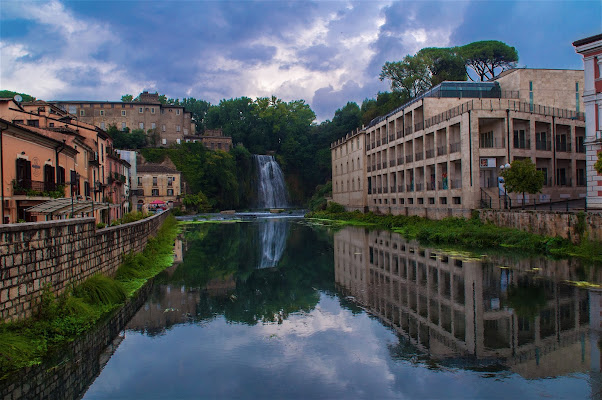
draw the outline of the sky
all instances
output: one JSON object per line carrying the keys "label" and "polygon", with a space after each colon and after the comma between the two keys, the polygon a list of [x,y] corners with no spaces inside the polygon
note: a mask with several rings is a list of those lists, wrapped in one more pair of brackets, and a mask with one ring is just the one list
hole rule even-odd
{"label": "sky", "polygon": [[484,0],[456,1],[206,1],[199,0],[175,1],[98,1],[20,1],[0,0],[0,88],[29,94],[44,100],[98,100],[119,101],[124,93],[136,95],[145,90],[162,93],[172,98],[194,97],[217,105],[221,100],[246,96],[252,98],[274,96],[286,101],[304,99],[317,114],[317,123],[332,118],[335,111],[351,100],[359,104],[366,98],[375,98],[378,92],[389,90],[389,84],[377,78],[385,61],[396,61],[425,47],[449,47],[481,40],[500,40],[516,48],[519,54],[519,66],[534,68],[583,69],[582,59],[574,52],[572,41],[602,33],[602,1],[531,1],[527,0],[489,1]]}

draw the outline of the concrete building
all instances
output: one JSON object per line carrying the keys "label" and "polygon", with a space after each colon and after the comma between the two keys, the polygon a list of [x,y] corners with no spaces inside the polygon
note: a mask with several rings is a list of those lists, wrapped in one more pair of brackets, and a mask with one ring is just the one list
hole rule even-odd
{"label": "concrete building", "polygon": [[577,53],[581,54],[584,59],[585,78],[583,92],[583,100],[585,105],[586,121],[586,133],[585,146],[586,150],[587,202],[588,208],[602,209],[602,176],[595,170],[594,165],[598,158],[598,154],[602,151],[602,34],[575,41],[573,44]]}
{"label": "concrete building", "polygon": [[133,102],[83,101],[52,101],[56,106],[74,116],[79,120],[96,126],[103,130],[108,129],[112,124],[121,130],[130,129],[128,130],[143,129],[148,135],[149,143],[153,146],[165,146],[173,144],[180,144],[185,136],[195,135],[195,125],[191,112],[186,111],[183,106],[161,104],[157,93],[142,92],[139,97],[139,101]]}
{"label": "concrete building", "polygon": [[[156,205],[160,205],[164,203],[164,207],[171,207],[179,201],[182,191],[181,173],[175,169],[162,165],[149,163],[137,166],[137,198],[136,209],[144,211],[149,211]],[[159,204],[152,202],[164,202]]]}
{"label": "concrete building", "polygon": [[[470,210],[481,207],[502,208],[507,204],[519,204],[522,194],[506,195],[502,184],[498,183],[500,167],[515,160],[529,157],[544,174],[545,184],[541,194],[526,197],[526,201],[542,203],[583,198],[585,194],[585,123],[579,94],[574,89],[583,87],[583,71],[514,69],[501,74],[496,80],[488,82],[444,82],[386,115],[375,119],[366,127],[331,144],[333,180],[333,200],[351,209],[365,208],[375,212],[424,216],[437,219],[449,216],[469,216]],[[357,151],[357,140],[364,138],[363,151]],[[357,180],[358,176],[364,176],[358,189]],[[366,200],[362,205],[358,200],[364,196]],[[351,149],[352,141],[356,147]]]}

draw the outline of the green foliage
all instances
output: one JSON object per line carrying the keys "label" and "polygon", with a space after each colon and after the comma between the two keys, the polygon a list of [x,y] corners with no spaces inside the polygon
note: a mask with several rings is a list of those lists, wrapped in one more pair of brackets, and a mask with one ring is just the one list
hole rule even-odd
{"label": "green foliage", "polygon": [[512,193],[514,192],[523,193],[523,205],[524,203],[524,192],[534,194],[540,192],[543,186],[545,179],[544,175],[542,171],[538,171],[530,158],[526,158],[521,160],[514,160],[511,164],[511,168],[502,169],[501,175],[504,179],[504,184],[507,192]]}
{"label": "green foliage", "polygon": [[133,102],[134,100],[134,99],[133,95],[130,94],[126,94],[122,96],[121,99],[122,102]]}
{"label": "green foliage", "polygon": [[206,196],[201,192],[194,194],[189,194],[185,195],[182,199],[182,204],[189,210],[195,212],[207,212],[211,210],[211,206]]}
{"label": "green foliage", "polygon": [[546,305],[546,301],[545,288],[527,280],[526,282],[519,282],[518,285],[511,285],[508,289],[508,301],[510,306],[515,312],[517,316],[531,320],[535,318]]}
{"label": "green foliage", "polygon": [[401,92],[408,97],[411,98],[428,89],[432,86],[428,67],[422,58],[417,56],[406,55],[402,61],[390,62],[385,62],[378,78],[382,81],[388,79],[391,85],[391,90]]}
{"label": "green foliage", "polygon": [[126,299],[126,294],[122,286],[114,280],[102,275],[96,275],[87,280],[74,289],[73,294],[74,296],[82,298],[85,302],[91,305],[112,305],[121,303]]}
{"label": "green foliage", "polygon": [[558,237],[551,237],[538,235],[512,228],[499,227],[489,223],[482,223],[479,219],[447,218],[440,220],[429,220],[415,216],[391,215],[376,215],[372,213],[350,212],[338,212],[319,211],[308,213],[305,217],[330,220],[342,223],[350,223],[356,225],[375,225],[398,232],[408,239],[416,239],[425,244],[455,246],[472,249],[500,249],[561,257],[574,256],[593,261],[602,261],[602,243],[585,241],[578,245],[574,245],[568,240]]}
{"label": "green foliage", "polygon": [[325,185],[318,185],[314,194],[310,199],[307,206],[310,211],[315,211],[322,210],[326,209],[327,202],[326,197],[332,197],[332,182],[328,181]]}
{"label": "green foliage", "polygon": [[96,229],[102,229],[106,227],[106,223],[100,222],[101,223],[97,223],[96,227],[98,228]]}
{"label": "green foliage", "polygon": [[30,95],[13,91],[7,90],[0,90],[0,98],[14,98],[14,96],[18,94],[22,97],[23,101],[26,102],[34,101],[37,99],[36,98]]}
{"label": "green foliage", "polygon": [[130,132],[129,127],[122,131],[117,129],[116,125],[110,125],[106,132],[113,140],[113,144],[115,148],[122,149],[139,149],[145,147],[147,144],[147,136],[143,129],[136,129]]}
{"label": "green foliage", "polygon": [[369,125],[370,121],[379,116],[387,114],[410,100],[410,97],[406,94],[399,91],[395,91],[391,92],[379,92],[376,99],[365,99],[362,104],[361,108],[362,118],[362,124]]}
{"label": "green foliage", "polygon": [[457,52],[465,61],[466,67],[472,69],[482,82],[493,78],[497,75],[496,70],[502,71],[514,67],[518,59],[518,53],[516,49],[500,41],[492,40],[486,41],[477,41],[457,48]]}
{"label": "green foliage", "polygon": [[333,201],[329,202],[326,208],[326,212],[333,213],[341,213],[345,212],[345,207],[342,205]]}

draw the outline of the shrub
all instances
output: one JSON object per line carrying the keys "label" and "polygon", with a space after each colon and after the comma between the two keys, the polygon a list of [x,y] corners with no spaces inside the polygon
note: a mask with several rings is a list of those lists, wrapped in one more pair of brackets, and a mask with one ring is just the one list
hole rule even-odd
{"label": "shrub", "polygon": [[335,213],[335,214],[339,213],[343,213],[346,211],[345,210],[344,206],[338,203],[334,202],[329,202],[326,208],[326,211],[330,213]]}

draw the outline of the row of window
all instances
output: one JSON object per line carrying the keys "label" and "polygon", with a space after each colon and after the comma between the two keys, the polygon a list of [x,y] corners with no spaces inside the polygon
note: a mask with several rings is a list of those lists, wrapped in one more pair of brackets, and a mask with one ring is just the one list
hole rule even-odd
{"label": "row of window", "polygon": [[[155,114],[155,107],[138,107],[138,112],[141,114],[149,110],[151,114]],[[73,115],[77,114],[77,106],[73,105],[69,105],[69,113],[73,114]],[[84,116],[86,115],[83,104],[80,104],[80,108],[79,115]],[[104,108],[104,103],[100,105],[101,110],[100,110],[100,116],[105,116],[105,110],[101,109]],[[127,116],[126,111],[122,108],[125,108],[125,104],[122,104],[121,116]],[[182,110],[175,108],[175,115],[180,115]],[[161,114],[165,114],[165,109],[161,109],[160,112]],[[169,108],[167,112],[173,112],[173,108]],[[135,105],[131,104],[129,108],[133,109]],[[114,108],[114,104],[112,104],[110,108]]]}
{"label": "row of window", "polygon": [[[161,196],[160,191],[159,189],[151,189],[151,196],[157,197],[155,196]],[[172,189],[167,189],[166,192],[166,194],[162,194],[168,196],[173,196],[174,194],[174,190]],[[144,196],[144,191],[141,189],[138,190],[138,195],[140,196]]]}

